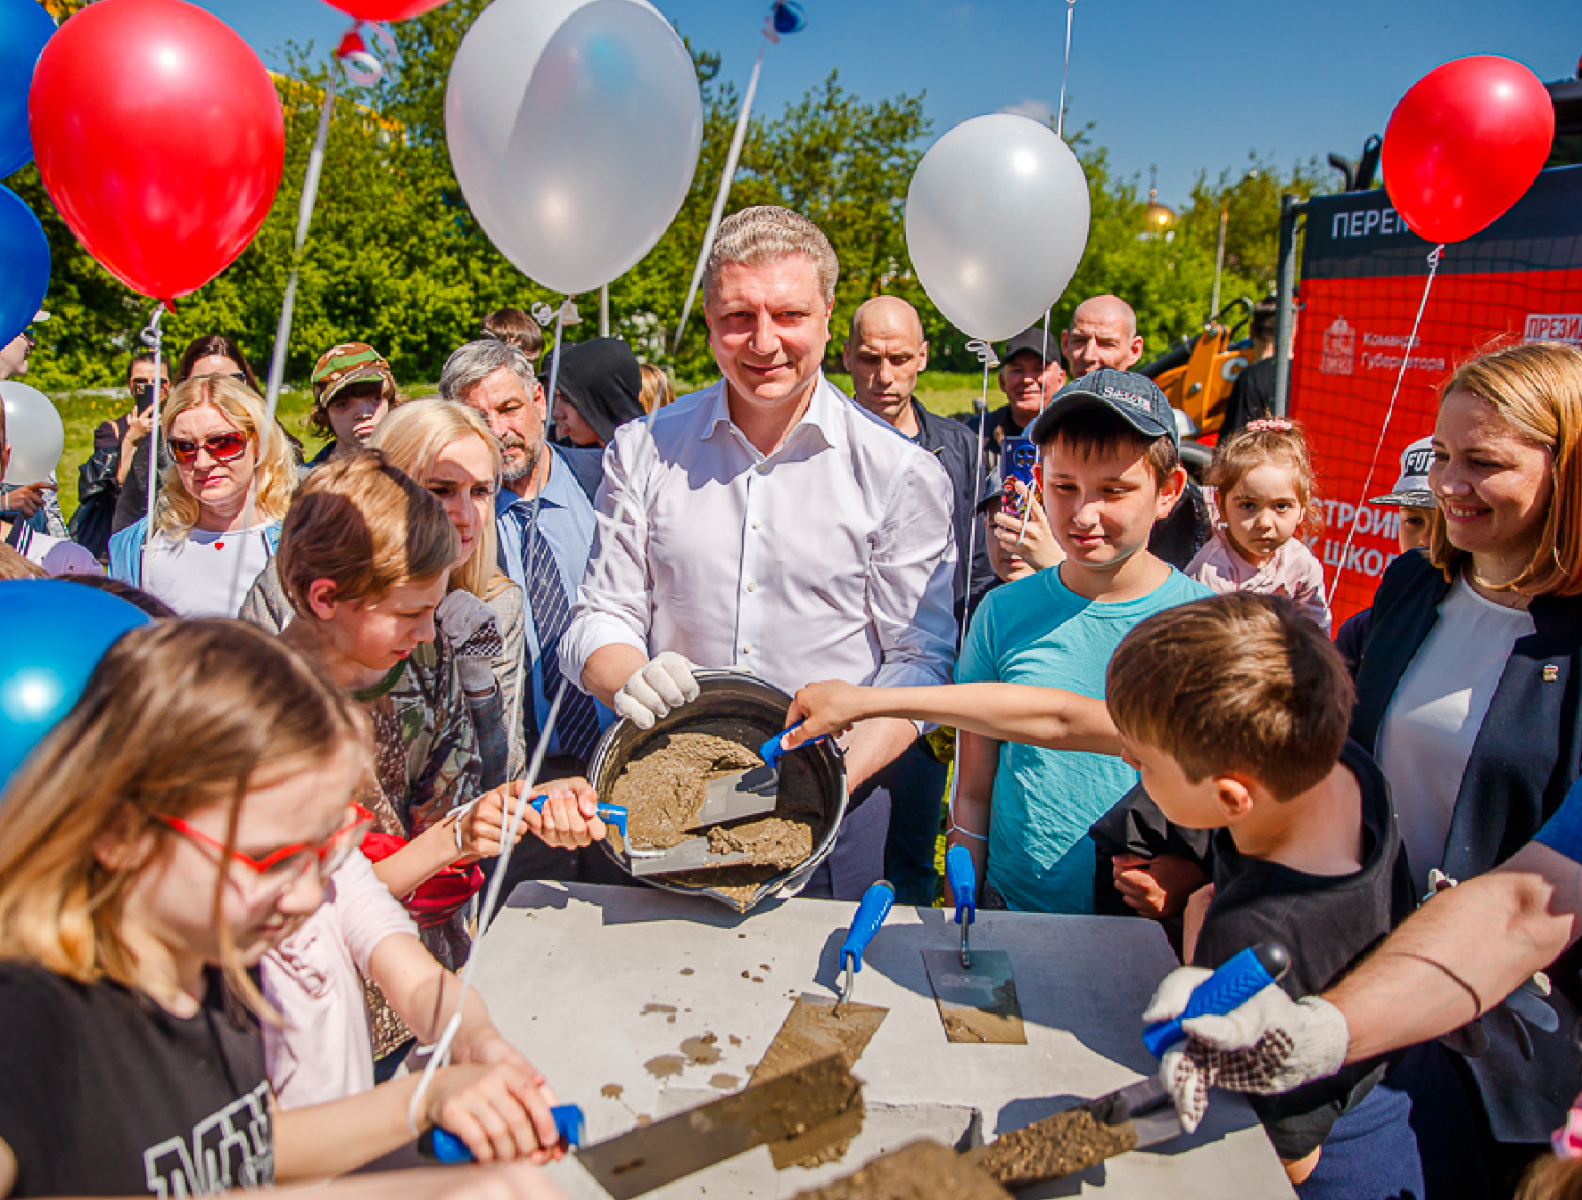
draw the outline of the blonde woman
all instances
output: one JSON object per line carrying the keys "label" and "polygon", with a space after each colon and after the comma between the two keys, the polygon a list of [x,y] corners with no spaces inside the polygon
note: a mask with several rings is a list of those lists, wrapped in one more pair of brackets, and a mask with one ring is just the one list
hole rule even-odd
{"label": "blonde woman", "polygon": [[239,380],[223,375],[204,375],[177,386],[161,416],[161,430],[173,461],[161,480],[151,531],[144,517],[111,538],[111,576],[148,591],[185,616],[236,615],[236,601],[275,554],[280,526],[298,478],[289,445],[276,422],[267,421],[263,400]]}
{"label": "blonde woman", "polygon": [[484,763],[483,785],[489,788],[521,775],[525,767],[523,728],[518,698],[525,643],[524,607],[521,590],[499,570],[494,502],[504,469],[501,452],[484,419],[471,407],[443,400],[413,402],[391,413],[374,433],[369,443],[439,500],[461,539],[461,555],[450,575],[447,595],[437,611],[438,628],[456,653],[462,681],[479,738],[479,751]]}

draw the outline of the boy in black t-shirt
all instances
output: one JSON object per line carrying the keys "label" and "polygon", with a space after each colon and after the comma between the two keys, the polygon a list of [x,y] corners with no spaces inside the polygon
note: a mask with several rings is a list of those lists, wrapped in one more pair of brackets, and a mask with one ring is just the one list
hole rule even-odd
{"label": "boy in black t-shirt", "polygon": [[[1287,946],[1293,963],[1280,984],[1297,997],[1326,990],[1411,910],[1411,890],[1385,780],[1365,750],[1345,741],[1354,692],[1343,661],[1318,626],[1283,598],[1235,592],[1175,607],[1144,620],[1121,642],[1108,669],[1106,698],[1130,763],[1141,772],[1141,784],[1172,823],[1190,828],[1214,829],[1214,884],[1190,904],[1185,957],[1196,966],[1215,969],[1245,947],[1270,939]],[[1386,1065],[1376,1060],[1282,1096],[1253,1099],[1254,1106],[1301,1197],[1423,1195],[1423,1169],[1404,1097],[1374,1087]]]}

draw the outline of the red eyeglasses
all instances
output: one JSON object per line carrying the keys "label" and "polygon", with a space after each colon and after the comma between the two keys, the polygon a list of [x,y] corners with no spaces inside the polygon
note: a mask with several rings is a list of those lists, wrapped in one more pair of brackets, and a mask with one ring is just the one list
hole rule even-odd
{"label": "red eyeglasses", "polygon": [[321,882],[325,880],[349,858],[375,820],[374,815],[364,807],[353,804],[351,819],[321,843],[297,843],[283,847],[258,860],[236,849],[228,849],[219,841],[196,829],[180,818],[163,815],[155,817],[159,822],[190,840],[229,856],[230,860],[244,865],[252,871],[266,888],[283,891],[298,881],[316,864]]}
{"label": "red eyeglasses", "polygon": [[228,462],[239,458],[246,449],[249,439],[247,434],[240,432],[228,432],[209,436],[200,441],[172,438],[167,438],[167,445],[173,457],[180,465],[190,465],[195,461],[200,450],[207,451],[212,460],[219,462]]}

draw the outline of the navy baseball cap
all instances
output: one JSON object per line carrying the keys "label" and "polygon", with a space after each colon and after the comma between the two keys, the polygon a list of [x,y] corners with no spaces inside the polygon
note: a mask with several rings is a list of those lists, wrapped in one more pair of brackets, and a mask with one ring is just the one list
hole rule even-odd
{"label": "navy baseball cap", "polygon": [[1042,445],[1052,437],[1059,423],[1067,416],[1080,409],[1096,407],[1113,412],[1145,438],[1169,437],[1179,451],[1179,434],[1171,406],[1164,394],[1152,380],[1137,373],[1102,367],[1064,385],[1052,398],[1028,429],[1027,436],[1036,444]]}

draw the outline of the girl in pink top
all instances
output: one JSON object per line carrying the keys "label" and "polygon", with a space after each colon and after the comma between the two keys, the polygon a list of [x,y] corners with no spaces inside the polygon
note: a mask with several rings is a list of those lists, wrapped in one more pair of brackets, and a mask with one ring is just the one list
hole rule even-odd
{"label": "girl in pink top", "polygon": [[1302,608],[1328,633],[1331,625],[1321,563],[1301,538],[1315,538],[1323,526],[1316,501],[1311,460],[1302,428],[1285,419],[1255,420],[1218,445],[1208,476],[1218,507],[1215,533],[1187,567],[1185,573],[1220,594],[1237,591],[1287,596]]}

